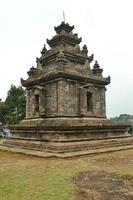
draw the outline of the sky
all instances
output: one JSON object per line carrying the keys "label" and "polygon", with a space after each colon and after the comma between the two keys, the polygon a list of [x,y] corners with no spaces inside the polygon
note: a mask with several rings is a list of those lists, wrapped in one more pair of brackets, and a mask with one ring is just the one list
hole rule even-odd
{"label": "sky", "polygon": [[60,24],[63,20],[63,9],[65,13],[65,20],[71,25],[75,25],[74,32],[82,37],[81,48],[85,43],[88,47],[89,55],[94,54],[94,60],[98,60],[100,66],[104,71],[103,73],[104,77],[111,76],[111,84],[107,86],[106,97],[107,116],[110,117],[118,116],[121,114],[129,114],[133,115],[133,46],[133,0],[84,0],[81,1],[77,0],[4,0],[0,0],[0,97],[4,101],[10,88],[11,84],[20,85],[20,77],[27,79],[27,72],[31,66],[36,66],[36,57],[40,57],[40,52],[46,42],[47,37],[49,39],[55,34],[54,27]]}

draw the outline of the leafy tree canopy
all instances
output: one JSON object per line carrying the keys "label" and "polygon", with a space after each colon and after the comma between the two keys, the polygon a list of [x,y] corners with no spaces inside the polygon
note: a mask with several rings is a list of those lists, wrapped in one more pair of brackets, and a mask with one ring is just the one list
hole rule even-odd
{"label": "leafy tree canopy", "polygon": [[122,124],[129,124],[133,125],[133,115],[125,114],[121,114],[119,117],[115,117],[111,118],[111,119],[113,123]]}
{"label": "leafy tree canopy", "polygon": [[16,86],[12,84],[10,89],[7,94],[7,96],[5,102],[0,101],[0,122],[4,123],[3,124],[7,123],[12,124],[17,123],[25,117],[25,111],[26,103],[25,90],[20,86],[16,87]]}

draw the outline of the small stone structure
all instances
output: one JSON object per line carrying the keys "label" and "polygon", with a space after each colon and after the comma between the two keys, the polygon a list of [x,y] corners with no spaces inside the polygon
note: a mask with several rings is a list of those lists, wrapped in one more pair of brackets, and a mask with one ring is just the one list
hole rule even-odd
{"label": "small stone structure", "polygon": [[121,137],[127,138],[127,130],[128,126],[117,126],[112,124],[106,117],[106,108],[105,97],[106,87],[110,82],[110,77],[104,78],[102,74],[103,68],[102,70],[96,60],[92,69],[90,65],[93,60],[93,54],[88,56],[88,50],[85,44],[81,49],[79,45],[83,39],[78,37],[78,34],[73,33],[74,26],[70,26],[68,23],[62,22],[59,26],[54,27],[56,34],[51,40],[47,39],[47,44],[50,46],[48,50],[44,44],[44,46],[41,52],[41,58],[36,58],[37,66],[35,67],[31,67],[28,73],[28,79],[26,80],[21,79],[21,83],[26,89],[26,117],[20,124],[11,126],[12,138],[5,143],[11,146],[18,146],[22,148],[35,149],[39,151],[48,151],[54,153],[60,153],[86,150],[89,148],[91,149],[98,146],[102,147],[104,143],[106,147],[113,145],[108,141],[112,138],[115,138],[115,146],[117,146]]}

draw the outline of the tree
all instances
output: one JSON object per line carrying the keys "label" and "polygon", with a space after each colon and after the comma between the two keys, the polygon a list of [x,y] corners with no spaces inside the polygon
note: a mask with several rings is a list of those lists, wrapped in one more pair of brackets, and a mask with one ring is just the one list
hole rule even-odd
{"label": "tree", "polygon": [[111,120],[113,123],[122,124],[132,124],[133,126],[133,115],[126,114],[122,114],[118,117],[115,117],[111,118]]}
{"label": "tree", "polygon": [[4,102],[3,103],[1,99],[0,104],[0,123],[5,124],[6,124],[7,120],[7,118],[8,108]]}
{"label": "tree", "polygon": [[6,105],[4,105],[8,110],[7,114],[6,112],[6,117],[7,123],[12,124],[17,123],[25,117],[26,100],[25,91],[21,86],[17,87],[16,86],[12,84],[10,90],[8,92],[7,97],[4,103]]}

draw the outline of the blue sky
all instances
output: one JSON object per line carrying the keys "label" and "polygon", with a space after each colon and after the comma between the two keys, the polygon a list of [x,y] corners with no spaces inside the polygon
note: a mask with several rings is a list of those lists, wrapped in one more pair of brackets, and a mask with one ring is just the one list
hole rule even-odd
{"label": "blue sky", "polygon": [[12,83],[17,86],[20,85],[20,77],[27,78],[27,72],[32,65],[35,66],[36,57],[40,57],[40,52],[47,38],[51,38],[54,34],[54,27],[60,24],[63,19],[63,10],[65,11],[66,21],[72,25],[75,25],[75,32],[82,36],[82,47],[85,43],[87,45],[90,54],[94,53],[94,57],[99,63],[104,70],[103,76],[111,75],[111,84],[107,88],[107,96],[106,100],[107,108],[107,116],[110,117],[124,113],[133,114],[133,94],[132,90],[133,86],[133,29],[132,21],[133,17],[132,6],[132,0],[84,0],[80,1],[74,0],[73,1],[67,0],[13,0],[0,0],[0,62],[0,97],[4,100]]}

